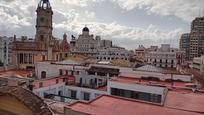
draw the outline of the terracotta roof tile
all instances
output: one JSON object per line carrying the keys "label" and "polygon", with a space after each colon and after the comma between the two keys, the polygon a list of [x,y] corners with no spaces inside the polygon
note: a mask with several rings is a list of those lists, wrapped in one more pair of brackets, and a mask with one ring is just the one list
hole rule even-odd
{"label": "terracotta roof tile", "polygon": [[6,86],[2,86],[4,87],[0,87],[0,96],[11,96],[15,98],[24,104],[29,108],[36,114],[34,115],[52,115],[52,113],[49,108],[40,97],[39,97],[30,91],[20,87],[14,87]]}

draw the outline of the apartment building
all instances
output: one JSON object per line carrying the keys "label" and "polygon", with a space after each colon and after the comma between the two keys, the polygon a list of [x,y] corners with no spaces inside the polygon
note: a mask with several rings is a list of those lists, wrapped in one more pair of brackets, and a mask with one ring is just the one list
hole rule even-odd
{"label": "apartment building", "polygon": [[189,33],[183,34],[180,39],[180,49],[184,51],[185,51],[186,55],[186,59],[189,60],[193,60],[193,58],[198,57],[199,57],[204,54],[204,17],[197,17],[192,21],[191,26],[191,32]]}
{"label": "apartment building", "polygon": [[145,55],[145,59],[148,64],[151,64],[159,67],[168,68],[174,68],[178,65],[176,64],[181,64],[183,63],[185,59],[185,55],[184,52],[179,50],[175,48],[171,48],[170,45],[171,44],[161,44],[161,47],[155,51],[151,51],[149,52]]}

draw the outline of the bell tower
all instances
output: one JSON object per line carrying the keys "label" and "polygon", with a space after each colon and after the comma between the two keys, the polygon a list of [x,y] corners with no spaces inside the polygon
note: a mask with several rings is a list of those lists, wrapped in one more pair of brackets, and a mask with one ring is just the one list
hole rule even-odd
{"label": "bell tower", "polygon": [[53,31],[52,22],[52,17],[53,13],[49,0],[40,0],[40,1],[37,8],[36,13],[37,11],[36,26],[36,32],[35,39],[37,47],[38,48],[42,50],[48,50],[48,48],[51,44],[52,40],[52,29]]}

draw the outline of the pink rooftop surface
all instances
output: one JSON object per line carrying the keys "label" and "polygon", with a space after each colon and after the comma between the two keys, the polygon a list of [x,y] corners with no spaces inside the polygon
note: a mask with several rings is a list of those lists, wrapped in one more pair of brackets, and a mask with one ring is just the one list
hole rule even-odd
{"label": "pink rooftop surface", "polygon": [[[165,106],[161,106],[157,105],[149,104],[137,101],[131,99],[127,99],[119,97],[104,95],[103,95],[89,102],[81,102],[79,101],[67,107],[68,108],[72,110],[93,115],[203,115],[204,113],[204,112],[200,111],[203,109],[203,106],[198,107],[197,105],[194,109],[194,105],[193,105],[187,101],[182,104],[183,105],[187,104],[186,106],[179,108],[181,107],[177,107],[180,102],[178,100],[178,103],[176,102],[177,100],[172,99],[173,101],[172,103],[168,103],[168,102],[172,100],[167,101],[167,104]],[[186,109],[191,106],[192,106],[192,109]],[[199,105],[202,103],[202,105],[204,104],[202,101]],[[175,106],[175,107],[172,106],[176,105]]]}

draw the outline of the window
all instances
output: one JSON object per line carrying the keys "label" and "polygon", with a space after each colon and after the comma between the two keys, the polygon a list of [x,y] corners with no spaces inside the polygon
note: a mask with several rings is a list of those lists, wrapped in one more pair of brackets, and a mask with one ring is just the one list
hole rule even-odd
{"label": "window", "polygon": [[66,70],[66,75],[68,75],[68,70]]}
{"label": "window", "polygon": [[90,100],[90,93],[84,92],[84,100],[88,100],[86,101]]}
{"label": "window", "polygon": [[46,78],[46,72],[44,71],[41,72],[41,77],[42,79]]}
{"label": "window", "polygon": [[63,73],[62,69],[59,69],[59,75],[63,75]]}
{"label": "window", "polygon": [[59,79],[56,79],[56,84],[60,83],[59,82]]}
{"label": "window", "polygon": [[40,35],[40,40],[43,41],[44,41],[44,35]]}
{"label": "window", "polygon": [[79,75],[79,71],[77,71],[76,70],[75,75]]}
{"label": "window", "polygon": [[102,94],[99,94],[95,93],[95,97],[98,97]]}
{"label": "window", "polygon": [[81,87],[82,83],[82,78],[80,78],[80,82],[79,84]]}
{"label": "window", "polygon": [[63,95],[63,92],[62,91],[58,91],[58,95],[61,96]]}
{"label": "window", "polygon": [[97,83],[97,79],[96,77],[94,81],[95,83],[96,85]]}
{"label": "window", "polygon": [[171,60],[172,65],[174,62],[174,60]]}
{"label": "window", "polygon": [[146,101],[148,102],[161,103],[161,95],[147,93],[134,91],[128,90],[119,89],[115,88],[111,88],[111,95],[114,95],[124,97],[135,99]]}
{"label": "window", "polygon": [[173,68],[173,65],[171,65],[171,68]]}
{"label": "window", "polygon": [[77,99],[76,98],[77,91],[71,90],[71,97],[69,98],[73,99]]}
{"label": "window", "polygon": [[23,54],[21,53],[19,57],[19,63],[22,64],[23,64]]}
{"label": "window", "polygon": [[63,82],[66,82],[66,78],[63,78]]}
{"label": "window", "polygon": [[42,61],[45,61],[45,55],[42,56]]}
{"label": "window", "polygon": [[71,71],[71,75],[74,75],[74,71]]}
{"label": "window", "polygon": [[33,57],[32,54],[29,54],[29,64],[32,64],[33,63],[32,59],[33,61]]}
{"label": "window", "polygon": [[98,81],[98,85],[101,86],[102,86],[102,79],[99,79]]}
{"label": "window", "polygon": [[27,64],[28,62],[28,54],[24,54],[24,63]]}
{"label": "window", "polygon": [[40,88],[43,87],[43,82],[40,82],[39,85]]}

